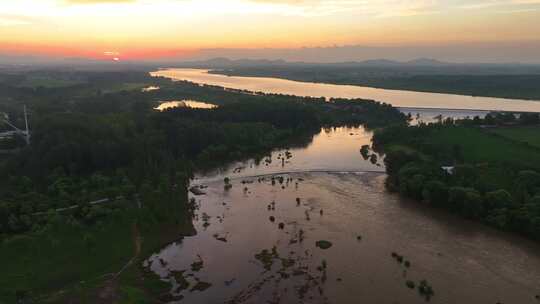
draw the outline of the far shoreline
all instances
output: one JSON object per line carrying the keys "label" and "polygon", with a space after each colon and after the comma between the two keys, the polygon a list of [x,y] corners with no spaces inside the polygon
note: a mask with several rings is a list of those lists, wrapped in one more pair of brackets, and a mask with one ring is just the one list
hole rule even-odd
{"label": "far shoreline", "polygon": [[[155,77],[164,77],[178,81],[183,80],[201,84],[220,86],[225,88],[253,92],[262,92],[268,94],[280,94],[319,98],[320,97],[330,98],[359,99],[375,100],[381,102],[390,104],[394,107],[407,110],[437,111],[438,110],[455,112],[459,111],[482,112],[521,112],[540,113],[540,100],[516,99],[488,96],[480,96],[464,95],[440,92],[433,92],[413,90],[381,88],[372,86],[364,86],[352,84],[342,84],[302,81],[279,77],[238,75],[228,74],[222,69],[194,68],[161,67],[149,73]],[[318,86],[327,93],[333,94],[332,89],[347,96],[314,95],[287,92],[283,90],[277,92],[275,87],[271,87],[272,91],[263,88],[255,89],[246,86],[253,86],[253,82],[234,85],[234,79],[244,80],[249,79],[256,81],[284,81],[283,85],[292,84],[297,89],[302,89],[301,86]],[[217,77],[223,76],[228,81],[218,80],[211,80],[207,81],[194,79],[195,77],[188,77],[169,75],[164,74],[175,71],[184,71],[199,72],[197,76],[206,75]],[[350,90],[366,91],[364,92],[355,92],[356,95],[352,96]],[[447,103],[439,101],[441,99],[447,99]],[[453,108],[451,103],[459,103]],[[377,94],[383,97],[372,96]],[[433,102],[433,106],[428,105]],[[467,107],[468,103],[472,106]]]}

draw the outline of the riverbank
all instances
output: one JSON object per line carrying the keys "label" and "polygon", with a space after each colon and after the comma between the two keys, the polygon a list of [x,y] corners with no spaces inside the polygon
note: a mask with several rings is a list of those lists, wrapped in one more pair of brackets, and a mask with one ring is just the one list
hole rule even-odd
{"label": "riverbank", "polygon": [[180,239],[184,236],[195,234],[190,217],[179,218],[158,222],[145,220],[148,216],[141,216],[141,211],[136,205],[124,203],[116,212],[102,219],[99,224],[89,225],[74,223],[66,223],[60,217],[43,231],[28,233],[11,237],[0,243],[0,259],[11,262],[4,265],[0,291],[0,302],[13,303],[23,299],[45,303],[113,303],[127,301],[131,303],[141,300],[154,303],[160,295],[167,294],[167,285],[141,267],[143,260],[156,250],[167,244]]}
{"label": "riverbank", "polygon": [[[392,190],[430,206],[443,208],[469,219],[477,220],[502,230],[521,234],[540,241],[540,173],[540,151],[533,140],[529,145],[531,130],[540,131],[539,125],[519,126],[519,122],[511,116],[500,115],[494,119],[490,115],[484,119],[454,121],[411,127],[396,127],[379,130],[374,137],[374,143],[378,150],[386,152],[385,164],[389,175],[387,186]],[[521,117],[520,121],[530,121],[525,117]],[[512,122],[504,121],[509,118]]]}
{"label": "riverbank", "polygon": [[223,69],[212,70],[210,73],[220,74],[230,76],[255,77],[271,77],[306,82],[362,86],[384,89],[412,91],[417,92],[439,93],[483,97],[503,98],[507,99],[540,100],[540,91],[536,85],[540,80],[540,74],[506,74],[500,72],[496,74],[469,74],[465,71],[457,74],[444,74],[444,67],[435,68],[429,73],[417,73],[413,70],[369,67],[357,68],[350,68],[345,66],[340,68],[328,68],[312,66],[307,68],[295,67],[263,67]]}

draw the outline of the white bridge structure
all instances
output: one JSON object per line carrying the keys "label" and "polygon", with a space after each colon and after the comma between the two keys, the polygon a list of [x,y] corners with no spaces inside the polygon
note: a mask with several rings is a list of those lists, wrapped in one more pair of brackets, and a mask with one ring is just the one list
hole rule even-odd
{"label": "white bridge structure", "polygon": [[9,117],[5,114],[0,116],[0,123],[4,123],[11,127],[14,130],[5,132],[0,132],[0,138],[9,136],[10,137],[14,135],[18,135],[22,137],[25,141],[27,145],[30,145],[31,139],[31,135],[28,122],[28,115],[26,105],[24,105],[24,108],[25,130],[23,130],[17,127],[12,123],[9,121]]}

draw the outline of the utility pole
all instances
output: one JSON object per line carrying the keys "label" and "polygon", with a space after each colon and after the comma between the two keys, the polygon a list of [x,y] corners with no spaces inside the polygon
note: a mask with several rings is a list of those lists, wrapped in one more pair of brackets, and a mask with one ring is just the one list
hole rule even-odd
{"label": "utility pole", "polygon": [[27,145],[30,145],[30,131],[28,123],[28,116],[26,106],[25,104],[23,110],[24,110],[25,126],[26,130],[22,130],[17,127],[14,125],[5,117],[2,120],[8,125],[15,130],[16,133],[23,137]]}
{"label": "utility pole", "polygon": [[25,136],[26,144],[29,145],[30,145],[30,138],[31,136],[28,124],[27,109],[25,104],[24,107],[24,114],[25,122],[26,132]]}

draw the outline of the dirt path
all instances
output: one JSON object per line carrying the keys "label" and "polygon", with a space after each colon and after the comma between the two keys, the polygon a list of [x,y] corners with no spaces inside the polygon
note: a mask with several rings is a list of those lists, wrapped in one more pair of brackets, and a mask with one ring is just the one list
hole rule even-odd
{"label": "dirt path", "polygon": [[132,231],[134,246],[134,254],[132,258],[116,273],[112,274],[112,278],[105,282],[103,286],[99,292],[99,299],[104,302],[100,303],[115,303],[119,298],[119,294],[117,278],[129,267],[136,261],[139,256],[141,251],[142,239],[139,232],[137,223],[135,222],[132,227]]}
{"label": "dirt path", "polygon": [[134,255],[114,276],[114,280],[115,279],[126,269],[133,264],[133,263],[138,257],[140,255],[141,249],[142,240],[139,232],[137,223],[134,223],[132,228],[133,232],[133,238],[135,250]]}

